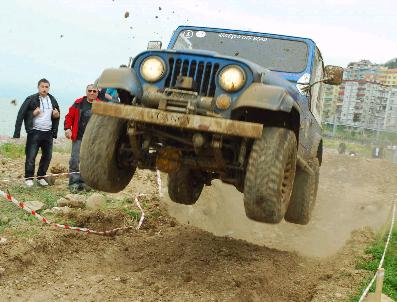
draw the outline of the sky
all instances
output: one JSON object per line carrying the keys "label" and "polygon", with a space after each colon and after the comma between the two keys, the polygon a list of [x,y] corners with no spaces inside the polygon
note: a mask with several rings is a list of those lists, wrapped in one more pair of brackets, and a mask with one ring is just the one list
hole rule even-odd
{"label": "sky", "polygon": [[[71,104],[75,98],[84,95],[86,85],[94,81],[104,68],[117,66],[128,63],[129,58],[146,49],[149,40],[161,40],[166,48],[173,31],[180,25],[189,25],[247,30],[312,38],[321,50],[325,63],[345,67],[349,62],[367,59],[375,63],[383,63],[397,56],[397,1],[393,0],[318,0],[314,1],[278,0],[254,1],[219,0],[215,1],[205,0],[196,1],[178,0],[157,1],[145,0],[15,0],[1,2],[0,18],[0,100],[16,99],[20,100],[37,91],[37,81],[45,76],[51,83],[51,91],[62,104]],[[124,17],[128,10],[129,18]]]}

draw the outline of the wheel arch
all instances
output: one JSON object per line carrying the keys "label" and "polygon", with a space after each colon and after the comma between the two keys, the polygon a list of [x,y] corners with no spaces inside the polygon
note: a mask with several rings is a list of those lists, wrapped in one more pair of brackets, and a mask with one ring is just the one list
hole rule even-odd
{"label": "wheel arch", "polygon": [[297,140],[298,146],[299,144],[300,116],[298,109],[294,107],[291,108],[290,112],[282,111],[273,111],[273,110],[255,107],[240,107],[232,111],[232,119],[245,121],[263,124],[266,127],[275,127],[286,128],[292,130],[295,134]]}

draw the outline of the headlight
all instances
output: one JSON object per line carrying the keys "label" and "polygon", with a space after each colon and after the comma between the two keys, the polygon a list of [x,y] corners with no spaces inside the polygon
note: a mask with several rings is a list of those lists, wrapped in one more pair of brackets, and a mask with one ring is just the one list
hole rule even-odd
{"label": "headlight", "polygon": [[222,69],[219,75],[219,83],[222,88],[226,91],[228,92],[232,92],[237,91],[242,88],[246,81],[246,75],[244,70],[240,67],[236,65],[230,65]]}
{"label": "headlight", "polygon": [[165,64],[163,60],[159,57],[155,56],[150,56],[145,59],[142,63],[140,68],[140,72],[142,76],[146,81],[151,82],[155,82],[161,79],[165,73]]}

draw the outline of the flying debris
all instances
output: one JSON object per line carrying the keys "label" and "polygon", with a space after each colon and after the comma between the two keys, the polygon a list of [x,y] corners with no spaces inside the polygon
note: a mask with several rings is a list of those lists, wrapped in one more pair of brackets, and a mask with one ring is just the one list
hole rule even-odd
{"label": "flying debris", "polygon": [[18,100],[14,99],[12,100],[11,100],[10,104],[11,102],[11,104],[16,106],[17,105],[17,101]]}
{"label": "flying debris", "polygon": [[124,17],[127,18],[129,17],[130,13],[127,11],[126,10]]}

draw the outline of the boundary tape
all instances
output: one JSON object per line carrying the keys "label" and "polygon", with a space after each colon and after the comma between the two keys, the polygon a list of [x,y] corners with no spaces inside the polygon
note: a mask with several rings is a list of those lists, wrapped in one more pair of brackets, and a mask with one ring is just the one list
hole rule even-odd
{"label": "boundary tape", "polygon": [[158,189],[159,197],[162,198],[164,196],[162,190],[162,184],[160,172],[159,170],[156,170],[157,180]]}
{"label": "boundary tape", "polygon": [[[39,178],[50,177],[57,177],[65,175],[78,174],[80,174],[80,172],[63,172],[65,173],[52,174],[54,173],[43,175],[45,176],[36,176],[24,178],[19,178],[14,180],[25,181],[31,179],[31,180]],[[15,181],[12,179],[1,179],[0,181],[4,182],[8,182]]]}
{"label": "boundary tape", "polygon": [[98,231],[87,228],[74,227],[72,226],[59,224],[50,222],[49,220],[39,214],[35,211],[29,208],[24,202],[20,202],[8,193],[0,190],[0,194],[8,201],[12,203],[25,211],[40,221],[45,224],[51,225],[55,227],[64,229],[73,230],[79,232],[83,232],[89,234],[93,234],[105,236],[114,236],[119,231],[126,230],[134,228],[138,230],[141,226],[144,220],[144,212],[139,202],[139,198],[147,194],[138,194],[135,198],[135,202],[137,206],[141,212],[141,216],[137,226],[128,226],[116,228],[111,230],[103,231]]}
{"label": "boundary tape", "polygon": [[[391,239],[392,233],[394,226],[395,220],[396,208],[397,202],[395,201],[393,202],[392,213],[392,218],[389,232],[385,246],[384,251],[377,269],[380,270],[378,269],[382,268],[385,257],[390,240]],[[377,272],[376,272],[368,285],[363,292],[358,302],[360,302],[364,301],[364,300],[367,295],[377,276]]]}

